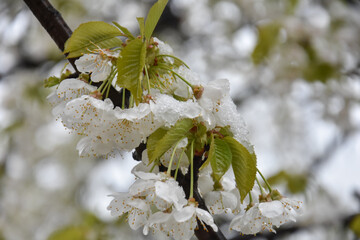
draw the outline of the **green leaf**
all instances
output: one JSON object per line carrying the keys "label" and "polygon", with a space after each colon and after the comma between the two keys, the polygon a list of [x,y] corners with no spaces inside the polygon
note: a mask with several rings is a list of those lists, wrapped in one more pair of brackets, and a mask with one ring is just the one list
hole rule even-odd
{"label": "green leaf", "polygon": [[277,42],[278,38],[278,34],[280,29],[280,25],[276,23],[269,23],[271,24],[263,25],[258,27],[258,39],[257,44],[252,54],[252,59],[255,65],[260,63],[267,57],[271,50]]}
{"label": "green leaf", "polygon": [[219,132],[221,134],[225,137],[228,136],[233,137],[233,134],[230,129],[230,126],[224,126],[226,127],[222,127]]}
{"label": "green leaf", "polygon": [[[164,137],[168,130],[167,130],[163,128],[159,128],[148,137],[146,146],[149,159],[152,159],[152,157],[157,146],[159,141]],[[151,160],[150,163],[152,162]]]}
{"label": "green leaf", "polygon": [[222,140],[223,139],[216,138],[215,139],[213,135],[211,137],[211,141],[208,159],[210,162],[213,173],[213,177],[215,181],[215,182],[219,182],[222,176],[226,173],[230,166],[232,161],[232,153],[230,148],[226,141]]}
{"label": "green leaf", "polygon": [[154,4],[151,8],[147,16],[145,24],[145,37],[146,39],[150,39],[155,28],[166,6],[168,2],[168,0],[160,0]]}
{"label": "green leaf", "polygon": [[49,77],[49,78],[44,80],[44,86],[45,88],[49,88],[53,86],[57,85],[61,82],[60,78],[53,76]]}
{"label": "green leaf", "polygon": [[256,155],[251,153],[241,144],[233,138],[228,136],[228,137],[223,138],[228,144],[231,150],[232,154],[232,165],[238,190],[239,190],[241,198],[241,203],[243,200],[253,187],[255,180],[257,170],[256,163]]}
{"label": "green leaf", "polygon": [[136,39],[135,38],[132,34],[127,28],[122,26],[116,22],[111,22],[118,28],[119,28],[122,33],[130,40]]}
{"label": "green leaf", "polygon": [[73,33],[71,37],[67,41],[65,44],[64,54],[68,53],[67,58],[73,58],[81,56],[85,53],[91,52],[92,50],[100,48],[105,49],[121,46],[122,42],[117,36],[124,35],[117,28],[107,23],[99,21],[94,22],[89,22],[81,24]]}
{"label": "green leaf", "polygon": [[140,34],[142,38],[144,37],[145,29],[144,23],[144,19],[143,17],[139,17],[137,18],[138,22],[140,31]]}
{"label": "green leaf", "polygon": [[360,238],[360,214],[359,214],[355,216],[354,216],[349,225],[350,229],[354,232],[357,237]]}
{"label": "green leaf", "polygon": [[180,140],[188,136],[189,131],[193,126],[193,119],[181,119],[161,137],[164,132],[157,132],[158,130],[151,134],[148,140],[148,155],[150,163],[154,161],[160,157]]}
{"label": "green leaf", "polygon": [[117,62],[118,74],[117,84],[121,87],[123,87],[129,90],[133,96],[136,104],[137,104],[141,101],[142,93],[142,84],[141,84],[143,76],[143,69],[145,64],[146,50],[146,44],[140,39],[134,39],[123,49],[121,53],[121,57],[119,57]]}

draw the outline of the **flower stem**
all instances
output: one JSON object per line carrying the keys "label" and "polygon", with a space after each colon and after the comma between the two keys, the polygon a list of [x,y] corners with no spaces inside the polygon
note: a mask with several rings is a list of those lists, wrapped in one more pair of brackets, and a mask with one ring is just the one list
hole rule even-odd
{"label": "flower stem", "polygon": [[261,185],[257,177],[255,179],[260,189],[261,193],[261,195],[265,195],[265,193],[262,186]]}
{"label": "flower stem", "polygon": [[161,58],[168,57],[173,58],[173,59],[178,61],[182,64],[187,68],[190,69],[188,65],[180,59],[174,56],[170,55],[162,54],[164,55],[157,55],[157,57]]}
{"label": "flower stem", "polygon": [[183,77],[172,70],[171,69],[171,73],[178,77],[179,78],[189,86],[192,88],[193,88],[193,85],[190,83],[184,78]]}
{"label": "flower stem", "polygon": [[251,193],[251,190],[249,193],[249,202],[250,200],[249,204],[251,204],[253,201]]}
{"label": "flower stem", "polygon": [[146,66],[144,67],[145,71],[147,80],[148,90],[148,94],[151,95],[150,90],[150,81],[147,68]]}
{"label": "flower stem", "polygon": [[190,161],[190,169],[191,173],[190,186],[190,192],[189,199],[193,198],[193,192],[194,176],[193,165],[194,165],[193,161],[194,155],[194,143],[195,139],[194,139],[191,144],[191,148]]}
{"label": "flower stem", "polygon": [[181,160],[183,155],[185,151],[185,148],[181,153],[179,158],[177,164],[174,176],[175,181],[177,178],[177,176]]}
{"label": "flower stem", "polygon": [[259,170],[258,168],[257,171],[258,172],[265,183],[269,191],[270,194],[272,191],[272,189],[270,185],[266,179],[263,175]]}
{"label": "flower stem", "polygon": [[121,108],[124,109],[125,109],[125,92],[126,92],[124,88],[123,87],[122,96],[122,104]]}
{"label": "flower stem", "polygon": [[180,139],[176,144],[172,153],[168,167],[167,174],[169,176],[171,176],[171,170],[174,157],[176,150],[178,145],[182,139]]}

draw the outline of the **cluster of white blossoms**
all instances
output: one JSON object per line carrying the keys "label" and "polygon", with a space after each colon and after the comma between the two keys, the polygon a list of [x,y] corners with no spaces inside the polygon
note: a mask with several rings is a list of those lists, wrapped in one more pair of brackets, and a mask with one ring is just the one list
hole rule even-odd
{"label": "cluster of white blossoms", "polygon": [[[252,146],[248,141],[245,125],[230,96],[229,80],[222,79],[205,83],[180,60],[174,56],[170,46],[155,38],[145,39],[133,38],[114,50],[97,48],[84,54],[75,62],[77,69],[81,72],[77,78],[63,78],[48,98],[54,108],[53,113],[60,119],[66,128],[82,137],[78,143],[77,148],[81,156],[106,156],[123,151],[132,151],[143,143],[147,149],[140,153],[141,161],[133,170],[136,180],[127,193],[115,193],[108,208],[113,216],[121,216],[126,214],[129,225],[133,230],[142,228],[145,235],[150,231],[165,235],[177,240],[190,239],[198,228],[217,232],[218,228],[214,221],[213,215],[226,214],[233,216],[230,228],[245,234],[254,234],[266,229],[274,231],[273,226],[279,227],[283,223],[295,220],[300,208],[300,203],[283,197],[270,189],[266,197],[261,186],[262,193],[259,198],[252,200],[251,193],[257,175],[256,158]],[[110,88],[122,90],[119,96],[122,100],[122,106],[114,106],[114,99],[109,98]],[[125,95],[128,89],[131,97]],[[130,103],[125,107],[125,99]],[[247,208],[243,203],[244,198],[247,203]]]}
{"label": "cluster of white blossoms", "polygon": [[162,233],[177,240],[187,239],[191,238],[197,225],[197,219],[201,220],[204,228],[206,224],[216,231],[218,230],[210,213],[198,207],[196,202],[192,200],[187,200],[183,189],[174,178],[165,173],[159,172],[157,168],[150,172],[142,162],[134,168],[132,172],[137,178],[135,182],[130,188],[128,193],[119,193],[112,195],[114,198],[111,202],[108,208],[113,216],[120,216],[128,212],[127,219],[131,228],[135,230],[143,226],[143,232],[146,236],[150,230],[154,232]]}

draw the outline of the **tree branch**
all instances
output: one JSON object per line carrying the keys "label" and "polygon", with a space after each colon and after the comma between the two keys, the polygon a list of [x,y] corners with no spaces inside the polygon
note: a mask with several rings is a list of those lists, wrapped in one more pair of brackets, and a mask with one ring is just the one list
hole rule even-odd
{"label": "tree branch", "polygon": [[[60,50],[63,51],[64,49],[65,43],[72,33],[71,29],[69,27],[64,20],[59,12],[46,0],[24,0],[24,1],[38,20],[54,41]],[[71,64],[77,72],[75,64],[76,59],[72,58],[73,59],[68,59]]]}

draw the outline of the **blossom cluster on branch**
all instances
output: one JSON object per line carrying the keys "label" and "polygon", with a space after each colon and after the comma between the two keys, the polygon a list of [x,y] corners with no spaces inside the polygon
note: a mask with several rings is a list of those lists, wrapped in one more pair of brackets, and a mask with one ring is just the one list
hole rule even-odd
{"label": "blossom cluster on branch", "polygon": [[[230,88],[228,80],[222,79],[209,82],[202,81],[187,65],[175,56],[171,47],[151,35],[167,2],[160,0],[151,9],[146,20],[138,18],[140,34],[137,38],[126,28],[116,23],[112,25],[102,22],[91,22],[80,25],[66,44],[64,52],[71,58],[80,58],[75,62],[79,75],[72,79],[70,71],[65,71],[60,78],[50,77],[46,82],[47,86],[54,86],[54,91],[48,98],[54,107],[53,112],[62,122],[65,127],[82,136],[77,146],[80,156],[108,156],[117,152],[133,150],[141,144],[146,144],[146,150],[142,152],[141,161],[133,170],[136,180],[127,193],[115,193],[108,208],[113,216],[127,215],[127,219],[132,229],[142,228],[145,235],[150,231],[160,233],[178,240],[191,238],[197,228],[218,231],[212,215],[225,214],[234,216],[230,228],[245,234],[253,234],[266,229],[274,232],[273,225],[278,227],[282,224],[294,220],[300,209],[301,203],[286,198],[268,185],[268,194],[261,186],[256,176],[258,172],[262,178],[266,182],[256,165],[256,156],[252,146],[248,141],[246,127],[229,94]],[[108,95],[111,88],[121,91],[122,104],[116,107]],[[198,192],[205,201],[207,209],[200,208],[193,192]],[[190,175],[187,189],[179,183],[179,175]],[[259,193],[253,190],[255,180],[259,183]],[[128,100],[126,94],[127,90],[131,93]],[[130,103],[125,106],[125,99]]]}

